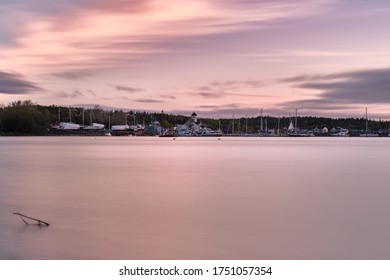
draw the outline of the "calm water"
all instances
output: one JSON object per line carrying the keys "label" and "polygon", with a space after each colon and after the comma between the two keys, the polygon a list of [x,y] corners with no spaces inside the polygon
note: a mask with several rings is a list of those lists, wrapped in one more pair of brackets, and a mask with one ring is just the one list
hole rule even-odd
{"label": "calm water", "polygon": [[[390,259],[390,138],[365,139],[357,138],[220,138],[179,138],[133,137],[0,137],[0,259]],[[16,216],[11,214],[16,211],[50,222],[50,227],[27,226]]]}

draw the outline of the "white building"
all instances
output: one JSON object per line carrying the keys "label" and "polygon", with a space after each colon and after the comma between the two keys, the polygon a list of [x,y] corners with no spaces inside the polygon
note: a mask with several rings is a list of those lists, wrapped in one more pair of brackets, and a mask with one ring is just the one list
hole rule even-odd
{"label": "white building", "polygon": [[193,112],[190,119],[184,124],[178,124],[175,126],[176,134],[179,136],[214,136],[221,135],[221,133],[220,132],[216,132],[209,128],[205,125],[200,122],[198,124],[197,113]]}

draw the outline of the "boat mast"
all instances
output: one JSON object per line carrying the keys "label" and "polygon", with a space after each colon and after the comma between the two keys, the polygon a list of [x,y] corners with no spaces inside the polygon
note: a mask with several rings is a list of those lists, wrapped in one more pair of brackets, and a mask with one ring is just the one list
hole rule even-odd
{"label": "boat mast", "polygon": [[232,134],[234,134],[234,114],[233,112],[232,123]]}
{"label": "boat mast", "polygon": [[367,110],[367,106],[365,109],[366,124],[365,131],[366,137],[369,135],[367,134],[368,132],[368,119]]}
{"label": "boat mast", "polygon": [[263,131],[263,108],[261,108],[260,117],[261,115],[260,122],[260,132],[262,135]]}
{"label": "boat mast", "polygon": [[295,126],[294,130],[296,133],[297,129],[297,108],[296,111],[295,122]]}
{"label": "boat mast", "polygon": [[108,114],[108,130],[110,131],[111,130],[110,121],[110,111]]}
{"label": "boat mast", "polygon": [[246,130],[245,134],[249,133],[248,132],[248,128],[247,115],[246,116],[246,122],[245,127],[246,125]]}

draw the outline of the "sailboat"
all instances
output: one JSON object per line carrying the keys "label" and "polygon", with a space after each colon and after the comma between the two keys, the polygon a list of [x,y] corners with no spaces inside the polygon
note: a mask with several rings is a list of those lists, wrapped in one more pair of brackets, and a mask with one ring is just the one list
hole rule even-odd
{"label": "sailboat", "polygon": [[295,121],[295,128],[294,125],[293,126],[292,121],[290,121],[290,125],[289,126],[287,135],[291,137],[311,137],[315,135],[311,133],[301,133],[297,128],[297,110],[296,108]]}
{"label": "sailboat", "polygon": [[[261,108],[260,115],[260,125],[259,136],[269,136],[269,133],[267,123],[267,119],[263,120],[263,108]],[[265,124],[265,128],[264,129],[263,123]]]}
{"label": "sailboat", "polygon": [[72,122],[71,109],[69,106],[69,122],[60,122],[58,126],[58,129],[67,130],[79,130],[81,128],[80,125]]}
{"label": "sailboat", "polygon": [[377,137],[380,136],[376,133],[372,133],[370,132],[369,134],[368,129],[368,122],[367,107],[365,109],[365,117],[366,121],[365,128],[365,133],[360,134],[360,137]]}
{"label": "sailboat", "polygon": [[84,123],[84,108],[83,110],[83,129],[86,130],[101,130],[105,128],[104,124],[96,123],[92,122],[92,109],[90,109],[90,125],[85,126]]}
{"label": "sailboat", "polygon": [[108,119],[109,122],[108,127],[108,132],[107,132],[103,135],[108,136],[112,136],[110,130],[110,114],[109,112]]}

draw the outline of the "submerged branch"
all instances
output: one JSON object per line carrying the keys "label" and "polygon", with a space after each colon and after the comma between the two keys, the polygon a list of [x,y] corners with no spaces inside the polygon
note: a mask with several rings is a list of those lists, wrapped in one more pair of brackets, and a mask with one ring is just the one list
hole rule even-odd
{"label": "submerged branch", "polygon": [[23,220],[23,222],[26,224],[30,224],[24,219],[22,218],[24,218],[32,220],[38,222],[39,227],[40,226],[42,225],[49,226],[49,223],[45,222],[41,220],[30,217],[17,212],[16,212],[12,214],[17,215]]}

